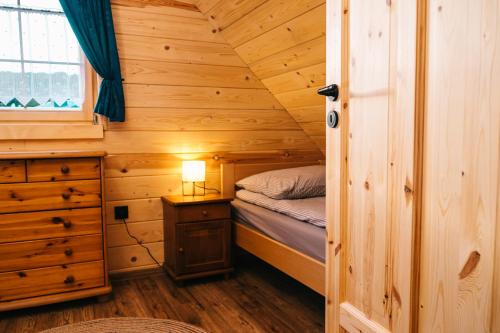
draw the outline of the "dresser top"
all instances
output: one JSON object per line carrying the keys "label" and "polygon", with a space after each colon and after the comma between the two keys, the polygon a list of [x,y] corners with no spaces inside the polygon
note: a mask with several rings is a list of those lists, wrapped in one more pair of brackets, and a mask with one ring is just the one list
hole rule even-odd
{"label": "dresser top", "polygon": [[164,196],[163,195],[162,200],[170,205],[175,206],[180,206],[201,204],[229,202],[234,199],[231,197],[225,196],[218,194],[208,194],[204,196],[176,195]]}
{"label": "dresser top", "polygon": [[43,151],[30,152],[28,151],[21,151],[19,152],[0,152],[0,160],[21,159],[37,159],[60,158],[66,158],[89,157],[101,157],[106,155],[106,152],[102,151],[49,151],[51,152]]}

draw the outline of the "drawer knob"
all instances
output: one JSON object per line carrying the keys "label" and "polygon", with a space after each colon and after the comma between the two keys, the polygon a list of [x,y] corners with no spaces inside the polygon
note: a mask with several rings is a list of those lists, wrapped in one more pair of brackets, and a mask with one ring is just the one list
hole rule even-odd
{"label": "drawer knob", "polygon": [[63,165],[60,170],[61,170],[61,173],[66,175],[67,174],[70,172],[70,168],[68,166],[64,165]]}
{"label": "drawer knob", "polygon": [[63,225],[65,229],[67,229],[71,228],[72,224],[72,222],[67,220],[64,220]]}
{"label": "drawer knob", "polygon": [[64,284],[72,284],[76,281],[75,280],[74,276],[70,275],[69,277],[68,275],[64,281]]}
{"label": "drawer knob", "polygon": [[71,198],[71,194],[69,193],[64,192],[63,194],[62,192],[62,198],[65,200],[69,200]]}
{"label": "drawer knob", "polygon": [[207,216],[208,214],[209,213],[205,210],[203,210],[202,213],[203,216]]}
{"label": "drawer knob", "polygon": [[184,253],[184,249],[182,247],[178,249],[179,253]]}
{"label": "drawer knob", "polygon": [[72,256],[73,252],[73,250],[71,249],[66,249],[64,252],[65,255],[68,256]]}

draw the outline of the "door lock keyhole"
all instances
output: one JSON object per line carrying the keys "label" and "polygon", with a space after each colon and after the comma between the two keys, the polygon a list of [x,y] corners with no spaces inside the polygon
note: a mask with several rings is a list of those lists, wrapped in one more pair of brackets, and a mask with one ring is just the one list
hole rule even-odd
{"label": "door lock keyhole", "polygon": [[337,127],[339,123],[339,115],[337,111],[333,110],[327,113],[327,123],[330,128],[337,128]]}

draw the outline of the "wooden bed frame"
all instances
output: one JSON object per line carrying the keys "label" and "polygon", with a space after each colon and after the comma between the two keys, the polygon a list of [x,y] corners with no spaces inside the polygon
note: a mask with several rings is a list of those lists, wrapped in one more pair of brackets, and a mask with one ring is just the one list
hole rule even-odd
{"label": "wooden bed frame", "polygon": [[[322,295],[325,296],[325,264],[265,235],[256,230],[238,223],[233,223],[234,229],[234,237],[236,245],[256,256],[285,273]],[[221,164],[221,174],[222,194],[234,197],[235,183],[242,178],[265,171],[311,165],[320,164],[312,162],[289,162],[285,163],[245,164]]]}

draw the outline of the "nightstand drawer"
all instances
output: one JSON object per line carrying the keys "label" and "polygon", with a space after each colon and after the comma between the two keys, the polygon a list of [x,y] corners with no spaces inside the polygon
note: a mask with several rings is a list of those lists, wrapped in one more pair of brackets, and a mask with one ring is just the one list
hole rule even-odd
{"label": "nightstand drawer", "polygon": [[0,273],[0,302],[5,301],[65,292],[104,286],[104,265],[103,261],[96,261],[70,265],[61,265],[45,268],[4,273]]}
{"label": "nightstand drawer", "polygon": [[24,160],[0,160],[0,183],[9,183],[26,182],[26,166]]}
{"label": "nightstand drawer", "polygon": [[22,242],[0,244],[0,272],[14,271],[26,269],[30,269],[82,262],[103,260],[102,235],[97,235],[81,236]]}
{"label": "nightstand drawer", "polygon": [[177,222],[179,223],[201,221],[228,219],[229,219],[231,214],[229,205],[225,203],[220,204],[206,204],[185,206],[179,207],[178,210]]}
{"label": "nightstand drawer", "polygon": [[27,174],[28,182],[58,181],[71,180],[100,179],[100,160],[97,158],[74,158],[72,159],[47,159],[29,160],[27,163]]}

